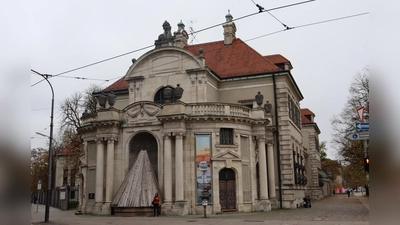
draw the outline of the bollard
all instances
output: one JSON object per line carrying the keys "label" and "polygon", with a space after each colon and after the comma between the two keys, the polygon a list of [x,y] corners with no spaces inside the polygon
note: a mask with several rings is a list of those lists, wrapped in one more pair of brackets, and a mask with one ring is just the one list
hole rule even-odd
{"label": "bollard", "polygon": [[207,199],[203,199],[202,204],[204,208],[204,218],[206,218],[206,207],[208,204],[208,200]]}

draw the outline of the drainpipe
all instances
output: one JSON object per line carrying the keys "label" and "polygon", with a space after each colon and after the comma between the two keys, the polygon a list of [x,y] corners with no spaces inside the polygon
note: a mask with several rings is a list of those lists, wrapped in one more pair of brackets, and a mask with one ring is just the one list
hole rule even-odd
{"label": "drainpipe", "polygon": [[275,107],[274,106],[275,114],[275,127],[276,125],[275,135],[277,146],[277,151],[278,169],[278,179],[279,193],[280,209],[282,209],[282,189],[281,170],[280,149],[279,132],[278,114],[277,99],[275,74],[272,74],[273,82],[274,99],[274,103]]}

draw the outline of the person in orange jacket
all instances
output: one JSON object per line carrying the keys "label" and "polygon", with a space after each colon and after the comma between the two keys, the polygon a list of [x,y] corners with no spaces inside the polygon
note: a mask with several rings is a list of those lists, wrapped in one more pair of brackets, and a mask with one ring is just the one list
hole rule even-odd
{"label": "person in orange jacket", "polygon": [[159,209],[160,197],[158,193],[155,193],[155,195],[152,202],[154,209],[154,217],[158,216],[159,214]]}

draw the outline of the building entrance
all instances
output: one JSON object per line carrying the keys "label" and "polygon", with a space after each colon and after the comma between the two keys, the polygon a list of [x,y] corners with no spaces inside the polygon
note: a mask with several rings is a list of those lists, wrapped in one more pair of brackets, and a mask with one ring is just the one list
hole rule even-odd
{"label": "building entrance", "polygon": [[221,211],[236,211],[236,189],[235,174],[234,170],[225,168],[219,172],[219,189],[220,199]]}
{"label": "building entrance", "polygon": [[158,181],[158,151],[157,142],[153,135],[149,134],[151,133],[141,132],[143,133],[139,133],[132,138],[129,144],[129,169],[133,165],[137,158],[141,150],[146,150],[156,177]]}

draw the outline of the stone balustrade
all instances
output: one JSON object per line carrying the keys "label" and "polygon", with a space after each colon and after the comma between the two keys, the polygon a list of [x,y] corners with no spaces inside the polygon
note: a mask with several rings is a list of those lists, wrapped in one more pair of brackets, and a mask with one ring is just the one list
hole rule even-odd
{"label": "stone balustrade", "polygon": [[220,103],[198,103],[194,104],[187,104],[185,108],[186,112],[186,114],[195,116],[196,115],[224,115],[229,116],[250,117],[251,115],[251,109],[247,107],[239,105],[228,104]]}
{"label": "stone balustrade", "polygon": [[[162,107],[160,113],[156,116],[168,116],[172,115],[185,114],[188,116],[221,116],[238,117],[256,119],[265,119],[264,111],[260,109],[251,109],[247,107],[237,104],[221,103],[212,102],[196,103],[190,103],[188,104],[180,102],[172,103],[166,104]],[[114,110],[108,110],[100,111],[95,114],[88,114],[82,117],[82,123],[84,127],[93,123],[108,121],[120,121],[124,117],[124,113],[122,111],[113,109]],[[138,111],[140,108],[138,105]]]}

